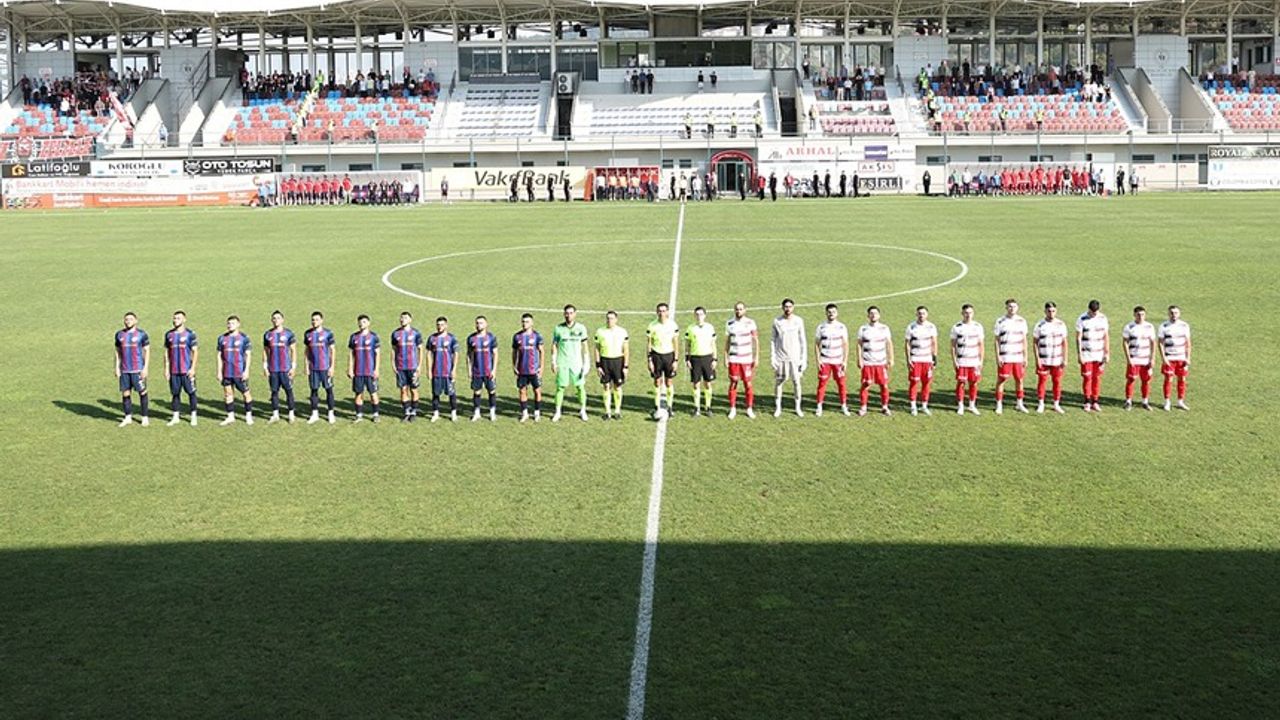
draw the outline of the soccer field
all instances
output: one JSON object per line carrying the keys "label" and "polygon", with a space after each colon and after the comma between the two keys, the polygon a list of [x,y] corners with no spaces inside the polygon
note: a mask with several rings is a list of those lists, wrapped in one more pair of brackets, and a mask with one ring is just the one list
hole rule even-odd
{"label": "soccer field", "polygon": [[[1273,194],[962,200],[911,198],[688,205],[459,205],[416,208],[304,208],[37,213],[1,215],[0,354],[0,718],[303,717],[622,718],[639,707],[646,718],[976,717],[1280,717],[1280,473],[1276,413],[1280,248]],[[319,308],[342,346],[363,312],[387,343],[400,310],[411,310],[425,335],[443,314],[461,339],[482,312],[502,344],[499,421],[400,424],[397,392],[384,374],[382,424],[353,423],[348,381],[341,379],[338,424],[263,424],[267,390],[256,355],[251,376],[259,424],[224,427],[212,348],[228,314],[239,314],[256,345],[277,307],[299,336]],[[677,379],[677,414],[664,425],[650,419],[652,385],[643,373],[644,329],[655,303],[673,298],[681,326],[701,304],[721,331],[734,301],[746,301],[764,336],[783,296],[795,298],[810,334],[833,299],[853,332],[873,301],[894,333],[893,417],[795,416],[726,419],[724,372],[715,389],[715,417],[693,418],[687,377]],[[507,344],[526,308],[548,340],[564,303],[575,303],[593,333],[611,307],[632,337],[623,421],[603,423],[599,383],[588,383],[592,419],[518,424]],[[1070,325],[1093,297],[1111,319],[1112,351],[1100,414],[1082,413],[1075,361],[1067,373],[1066,415],[990,413],[995,370],[990,328],[1011,295],[1032,323],[1051,299]],[[979,416],[955,416],[950,357],[940,359],[932,418],[906,413],[902,331],[923,303],[944,335],[968,301],[989,334]],[[1158,325],[1174,302],[1196,333],[1187,412],[1124,412],[1120,329],[1140,303]],[[120,401],[112,371],[112,337],[125,310],[136,311],[153,342],[152,427],[117,428]],[[201,340],[201,425],[170,427],[160,341],[174,309],[184,309]],[[633,668],[651,490],[661,491],[647,667]],[[773,410],[768,366],[756,382],[758,408]],[[817,369],[812,362],[803,386],[810,410]]]}

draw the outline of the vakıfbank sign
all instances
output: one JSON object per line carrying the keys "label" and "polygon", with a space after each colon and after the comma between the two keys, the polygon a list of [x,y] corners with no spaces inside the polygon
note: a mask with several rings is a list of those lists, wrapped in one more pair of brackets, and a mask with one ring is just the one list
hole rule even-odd
{"label": "vak\u0131fbank sign", "polygon": [[429,171],[427,184],[430,197],[438,197],[442,182],[448,180],[450,199],[508,199],[514,180],[520,200],[526,200],[529,180],[532,180],[535,200],[545,200],[548,195],[548,181],[552,185],[557,201],[562,200],[564,181],[569,180],[571,197],[582,198],[587,172],[584,166],[557,166],[551,167],[448,168],[440,168]]}

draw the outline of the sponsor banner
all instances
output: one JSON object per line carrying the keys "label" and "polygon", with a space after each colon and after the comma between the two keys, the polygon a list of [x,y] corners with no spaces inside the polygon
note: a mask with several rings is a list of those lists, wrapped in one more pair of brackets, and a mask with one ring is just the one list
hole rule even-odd
{"label": "sponsor banner", "polygon": [[90,162],[90,174],[95,177],[155,177],[178,176],[183,174],[183,160],[102,160]]}
{"label": "sponsor banner", "polygon": [[564,179],[568,179],[571,186],[571,195],[576,198],[582,198],[588,170],[581,166],[535,167],[457,168],[440,168],[431,170],[428,174],[427,186],[429,197],[437,199],[442,180],[448,179],[450,198],[471,199],[505,199],[509,198],[512,179],[516,181],[520,199],[525,200],[527,179],[532,178],[535,200],[546,199],[548,179],[553,184],[557,201],[562,199]]}
{"label": "sponsor banner", "polygon": [[6,179],[3,186],[4,205],[5,209],[42,209],[84,207],[92,208],[246,204],[256,196],[258,183],[269,181],[270,177],[236,176],[142,178],[138,177],[118,178],[89,176]]}
{"label": "sponsor banner", "polygon": [[86,161],[68,160],[50,160],[48,161],[35,161],[24,163],[9,163],[0,165],[0,177],[7,179],[77,176],[88,176],[90,168],[90,163]]}
{"label": "sponsor banner", "polygon": [[0,140],[0,161],[26,162],[32,160],[88,157],[93,155],[94,138],[90,137],[68,138],[43,138],[21,137],[14,139]]}
{"label": "sponsor banner", "polygon": [[249,175],[270,173],[275,170],[275,159],[271,157],[225,157],[221,158],[189,158],[183,161],[183,173],[190,175]]}
{"label": "sponsor banner", "polygon": [[831,139],[820,139],[803,142],[765,141],[760,142],[759,158],[762,163],[793,163],[838,162],[873,160],[915,161],[915,145],[904,143],[891,143],[859,140],[855,141]]}
{"label": "sponsor banner", "polygon": [[1239,145],[1235,146],[1209,146],[1209,152],[1207,181],[1209,189],[1280,189],[1280,145]]}
{"label": "sponsor banner", "polygon": [[823,185],[829,172],[831,192],[835,194],[839,192],[839,179],[842,172],[846,175],[848,191],[851,195],[853,177],[857,175],[860,193],[897,193],[912,188],[911,181],[901,173],[913,171],[914,165],[910,163],[900,163],[896,161],[865,161],[829,163],[810,162],[800,163],[761,163],[757,172],[767,177],[771,172],[777,175],[780,194],[783,187],[783,179],[789,173],[800,182],[803,189],[812,185],[814,174],[818,176],[819,185]]}

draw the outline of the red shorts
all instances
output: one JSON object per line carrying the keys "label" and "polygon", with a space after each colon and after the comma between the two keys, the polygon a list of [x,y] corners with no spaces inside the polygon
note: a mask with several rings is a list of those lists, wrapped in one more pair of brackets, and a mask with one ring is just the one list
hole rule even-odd
{"label": "red shorts", "polygon": [[956,367],[956,376],[957,382],[979,383],[981,379],[981,367]]}
{"label": "red shorts", "polygon": [[914,362],[909,364],[909,382],[922,382],[932,378],[933,370],[934,365],[930,362]]}
{"label": "red shorts", "polygon": [[1060,380],[1064,373],[1065,367],[1061,365],[1053,366],[1049,366],[1039,365],[1036,370],[1038,376],[1046,377],[1050,377],[1056,380]]}
{"label": "red shorts", "polygon": [[736,381],[751,382],[754,374],[754,365],[745,363],[736,363],[730,362],[728,365],[728,373],[730,381]]}
{"label": "red shorts", "polygon": [[1103,373],[1103,363],[1095,361],[1093,362],[1085,362],[1081,364],[1081,375],[1084,377],[1100,377]]}
{"label": "red shorts", "polygon": [[1152,365],[1127,365],[1126,376],[1129,379],[1139,379],[1143,381],[1149,381],[1152,377]]}
{"label": "red shorts", "polygon": [[862,384],[871,385],[888,385],[889,383],[887,366],[881,365],[869,365],[861,367],[861,380]]}
{"label": "red shorts", "polygon": [[842,379],[845,374],[844,366],[835,364],[819,363],[818,368],[818,380],[838,379]]}
{"label": "red shorts", "polygon": [[997,377],[998,381],[1003,381],[1011,377],[1020,382],[1024,379],[1026,367],[1024,363],[999,363]]}
{"label": "red shorts", "polygon": [[1162,366],[1161,370],[1162,374],[1168,376],[1187,377],[1189,373],[1189,369],[1187,361],[1175,360],[1165,362]]}

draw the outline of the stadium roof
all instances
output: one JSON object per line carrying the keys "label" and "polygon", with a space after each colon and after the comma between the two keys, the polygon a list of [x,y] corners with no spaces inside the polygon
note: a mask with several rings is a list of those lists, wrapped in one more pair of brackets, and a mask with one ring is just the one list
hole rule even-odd
{"label": "stadium roof", "polygon": [[167,29],[216,27],[221,31],[301,32],[308,24],[319,34],[353,34],[358,23],[364,34],[464,22],[503,23],[544,22],[554,17],[567,21],[598,18],[602,13],[612,17],[683,10],[698,11],[705,15],[787,19],[798,15],[804,18],[898,19],[908,23],[917,18],[986,17],[994,11],[1001,17],[1034,17],[1041,13],[1050,18],[1083,20],[1087,13],[1096,18],[1173,18],[1168,31],[1177,32],[1177,18],[1226,18],[1231,10],[1237,19],[1266,19],[1268,32],[1277,7],[1271,0],[336,0],[217,0],[0,0],[0,18],[31,40],[89,34],[123,34],[153,32]]}

